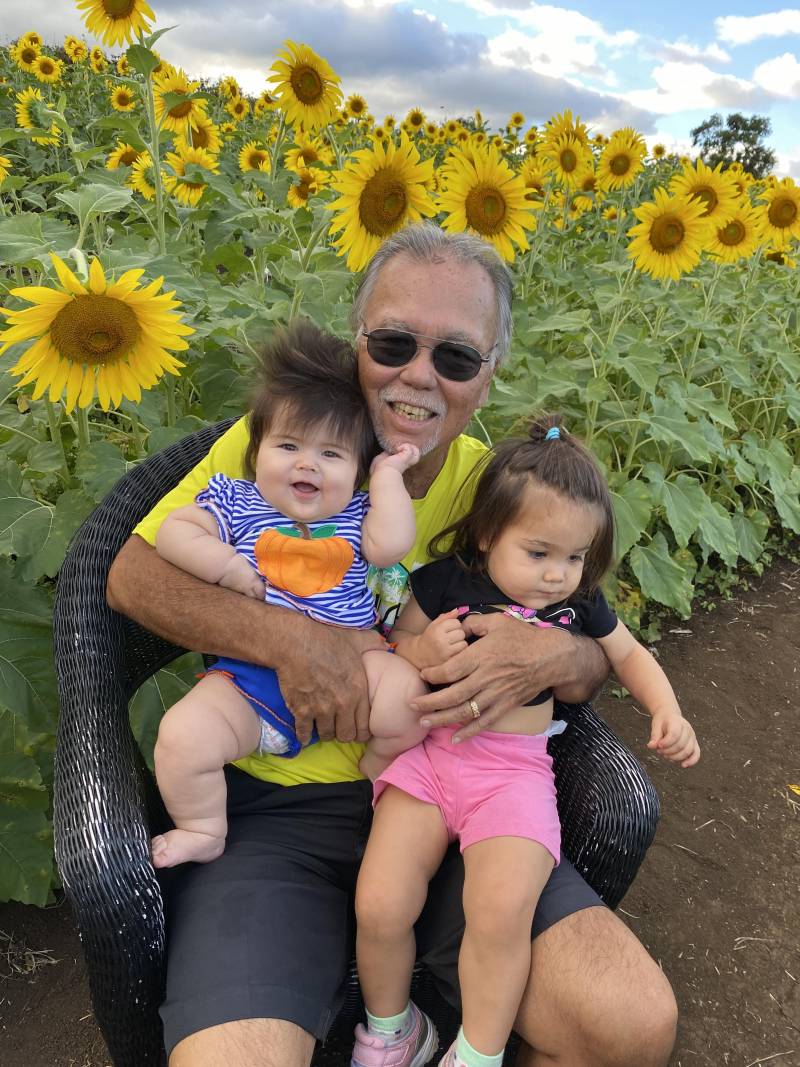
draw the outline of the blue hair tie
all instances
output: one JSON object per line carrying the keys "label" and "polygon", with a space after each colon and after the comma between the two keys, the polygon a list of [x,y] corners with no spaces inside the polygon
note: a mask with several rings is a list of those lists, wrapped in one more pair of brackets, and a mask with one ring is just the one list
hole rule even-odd
{"label": "blue hair tie", "polygon": [[554,426],[549,428],[545,436],[545,441],[557,440],[561,438],[560,427]]}

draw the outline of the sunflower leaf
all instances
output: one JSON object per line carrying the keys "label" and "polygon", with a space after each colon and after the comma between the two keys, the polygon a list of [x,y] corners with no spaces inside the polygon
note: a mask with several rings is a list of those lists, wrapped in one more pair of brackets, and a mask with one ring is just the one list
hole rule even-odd
{"label": "sunflower leaf", "polygon": [[691,613],[692,585],[684,569],[670,557],[664,535],[658,532],[649,545],[635,545],[631,551],[629,558],[630,565],[639,582],[643,595],[672,608],[685,618]]}
{"label": "sunflower leaf", "polygon": [[97,184],[88,184],[76,191],[55,193],[55,198],[65,204],[77,217],[82,228],[94,217],[104,212],[116,212],[127,206],[132,201],[133,193],[131,189],[123,187],[113,187]]}
{"label": "sunflower leaf", "polygon": [[[10,804],[0,801],[0,901],[16,900],[42,907],[47,903],[53,871],[52,854],[52,828],[43,810],[29,810],[20,804]],[[0,757],[0,775],[8,757]]]}

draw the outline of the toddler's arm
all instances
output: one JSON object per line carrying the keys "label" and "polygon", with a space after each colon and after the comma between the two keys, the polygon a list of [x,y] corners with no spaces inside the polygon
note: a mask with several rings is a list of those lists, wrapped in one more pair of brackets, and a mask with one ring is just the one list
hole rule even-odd
{"label": "toddler's arm", "polygon": [[666,759],[680,763],[683,768],[692,766],[700,759],[700,749],[692,727],[683,716],[674,692],[665,674],[655,659],[633,636],[623,623],[619,622],[611,634],[598,640],[610,662],[616,676],[638,702],[642,703],[653,719],[648,746]]}
{"label": "toddler's arm", "polygon": [[391,633],[392,642],[396,645],[396,652],[419,669],[439,665],[467,647],[463,627],[458,617],[458,609],[454,609],[431,620],[426,616],[413,596],[403,608]]}
{"label": "toddler's arm", "polygon": [[362,556],[377,567],[388,567],[399,561],[412,549],[416,535],[416,526],[412,501],[404,485],[403,472],[419,461],[419,449],[409,444],[402,444],[394,454],[382,453],[376,457],[371,466],[369,487],[370,505],[362,527]]}
{"label": "toddler's arm", "polygon": [[264,599],[264,582],[241,554],[231,545],[220,540],[215,517],[194,503],[175,510],[166,517],[156,535],[156,550],[161,557],[185,571],[212,584],[217,584],[256,598]]}

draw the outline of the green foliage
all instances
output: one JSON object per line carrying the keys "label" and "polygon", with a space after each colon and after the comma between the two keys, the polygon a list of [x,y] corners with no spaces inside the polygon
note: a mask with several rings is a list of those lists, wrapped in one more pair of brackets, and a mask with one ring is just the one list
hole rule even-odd
{"label": "green foliage", "polygon": [[720,114],[716,113],[695,128],[691,129],[692,145],[700,148],[700,155],[704,162],[713,168],[722,163],[728,165],[734,162],[739,163],[756,178],[763,178],[773,170],[776,160],[775,152],[761,142],[771,133],[771,124],[768,118],[757,115],[747,116],[737,112],[728,115],[724,122]]}

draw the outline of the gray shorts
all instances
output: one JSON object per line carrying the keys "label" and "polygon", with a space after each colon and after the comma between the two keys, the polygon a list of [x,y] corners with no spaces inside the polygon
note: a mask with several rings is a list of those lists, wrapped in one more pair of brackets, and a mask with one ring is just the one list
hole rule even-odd
{"label": "gray shorts", "polygon": [[[225,853],[211,864],[186,866],[177,871],[168,896],[168,970],[166,998],[161,1008],[167,1052],[191,1033],[222,1023],[251,1018],[275,1018],[293,1022],[322,1040],[341,1007],[345,976],[354,952],[354,890],[372,817],[371,784],[366,782],[285,787],[262,782],[234,768],[227,768],[229,830]],[[430,886],[429,899],[416,927],[418,954],[430,970],[441,994],[454,1005],[458,1004],[457,958],[464,924],[461,902],[463,863],[456,843],[451,847]],[[603,903],[567,860],[562,860],[546,885],[534,915],[533,937],[573,912]]]}

